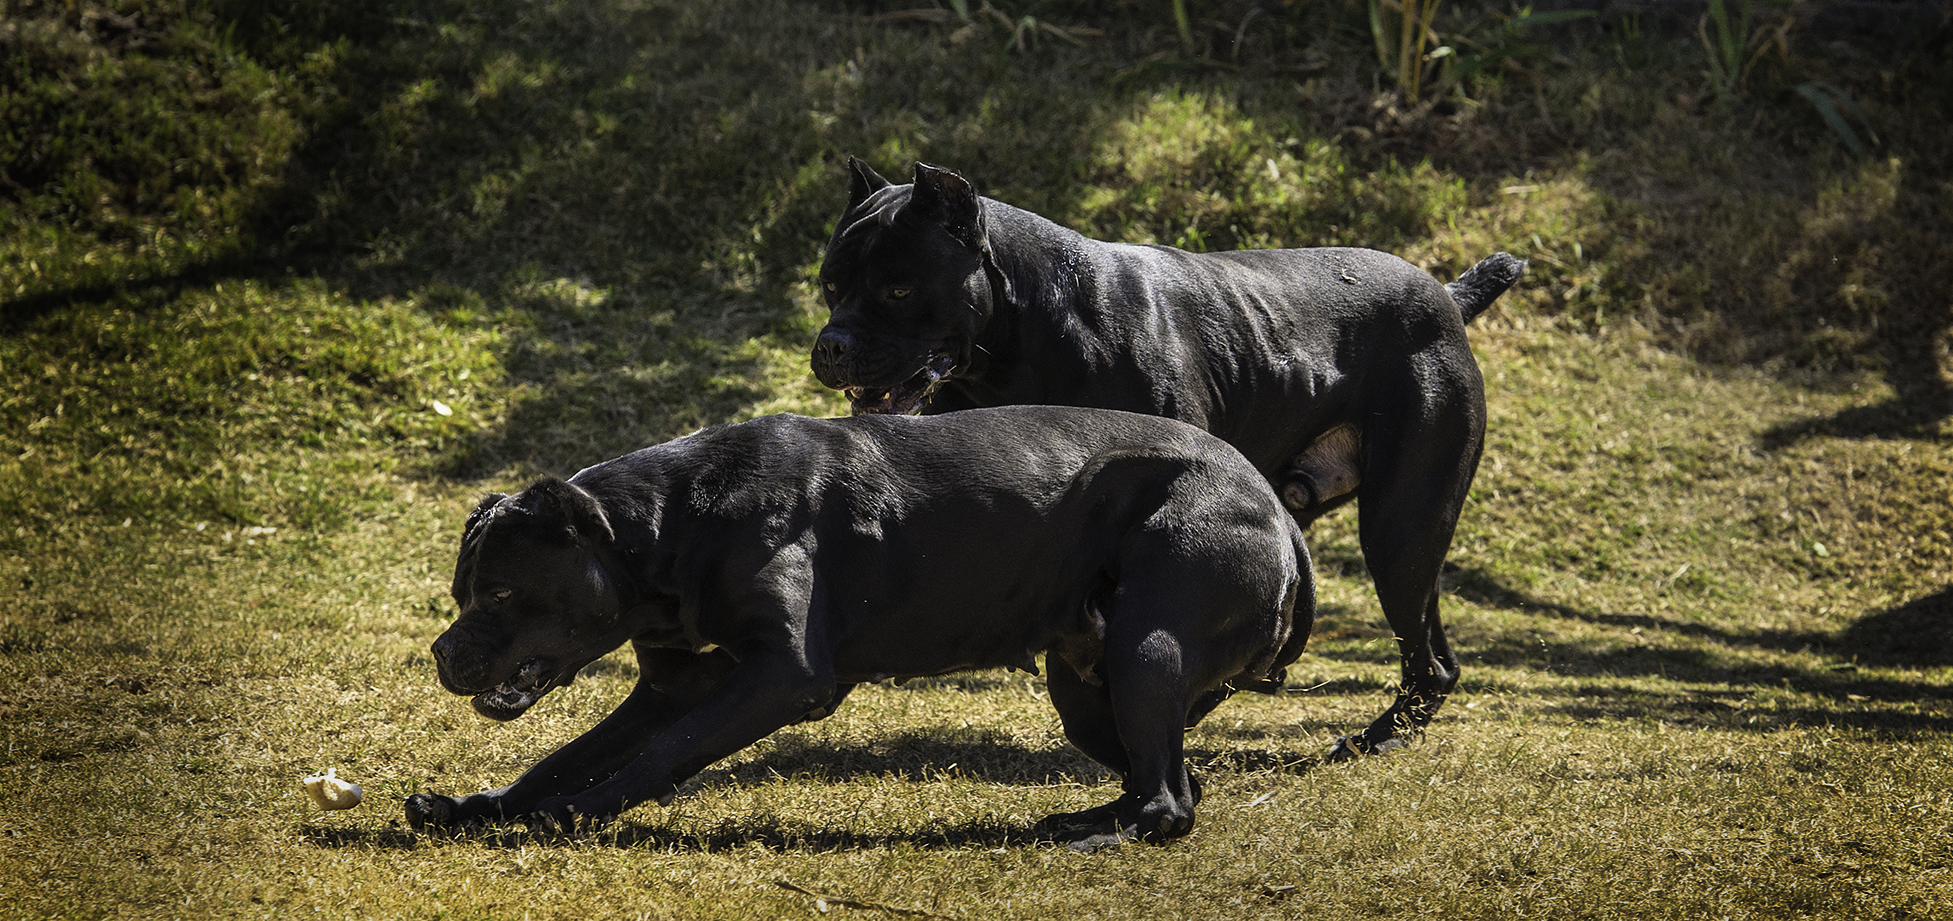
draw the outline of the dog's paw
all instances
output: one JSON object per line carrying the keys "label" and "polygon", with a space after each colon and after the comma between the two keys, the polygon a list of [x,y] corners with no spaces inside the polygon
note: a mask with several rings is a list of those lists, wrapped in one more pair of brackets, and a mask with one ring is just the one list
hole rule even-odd
{"label": "dog's paw", "polygon": [[1117,826],[1119,802],[1115,802],[1081,811],[1049,815],[1035,824],[1031,830],[1033,835],[1042,840],[1061,841],[1074,841],[1082,837],[1114,832]]}
{"label": "dog's paw", "polygon": [[1392,737],[1376,743],[1371,743],[1358,734],[1353,734],[1340,737],[1325,757],[1326,762],[1333,763],[1352,761],[1366,756],[1387,754],[1408,747],[1408,743],[1399,738]]}
{"label": "dog's paw", "polygon": [[406,798],[403,805],[407,820],[411,828],[418,832],[452,827],[455,811],[454,799],[436,794],[420,793]]}
{"label": "dog's paw", "polygon": [[[1073,850],[1091,852],[1135,839],[1152,843],[1159,843],[1188,834],[1194,826],[1194,816],[1190,805],[1177,803],[1168,798],[1149,799],[1133,794],[1128,794],[1108,804],[1077,812],[1049,816],[1033,827],[1033,834],[1040,839],[1064,844]],[[1197,781],[1193,798],[1199,797]]]}
{"label": "dog's paw", "polygon": [[1124,825],[1119,818],[1118,804],[1114,803],[1077,812],[1051,815],[1037,823],[1031,831],[1035,839],[1063,845],[1068,849],[1082,853],[1089,853],[1116,847],[1137,836],[1139,831],[1136,825]]}
{"label": "dog's paw", "polygon": [[1087,854],[1118,847],[1138,836],[1137,827],[1128,827],[1109,832],[1097,833],[1071,840],[1066,843],[1066,848],[1075,852]]}

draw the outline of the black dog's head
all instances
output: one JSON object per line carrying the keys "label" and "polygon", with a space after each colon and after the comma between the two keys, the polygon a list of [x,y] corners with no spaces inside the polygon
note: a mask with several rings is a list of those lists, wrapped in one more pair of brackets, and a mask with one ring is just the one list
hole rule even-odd
{"label": "black dog's head", "polygon": [[855,413],[917,413],[937,386],[968,366],[974,341],[992,313],[991,286],[982,265],[986,243],[981,202],[972,186],[955,172],[917,163],[913,184],[894,185],[852,157],[850,200],[827,247],[819,278],[831,317],[814,346],[811,368],[822,385],[846,391]]}
{"label": "black dog's head", "polygon": [[615,539],[602,507],[590,494],[570,483],[547,476],[513,497],[490,493],[467,519],[451,591],[461,615],[432,646],[442,684],[452,693],[473,696],[474,709],[499,721],[516,718],[551,689],[571,684],[578,670],[631,638],[622,616],[628,604],[626,585],[604,563],[605,551]]}

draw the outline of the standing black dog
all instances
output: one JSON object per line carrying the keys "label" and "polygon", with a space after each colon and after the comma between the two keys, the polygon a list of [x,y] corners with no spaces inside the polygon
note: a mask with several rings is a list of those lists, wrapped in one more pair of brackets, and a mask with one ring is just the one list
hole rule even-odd
{"label": "standing black dog", "polygon": [[820,276],[831,318],[813,348],[812,369],[822,384],[846,391],[856,413],[938,412],[1004,404],[1055,404],[1112,408],[1176,418],[1207,429],[1235,446],[1271,481],[1302,526],[1354,498],[1359,500],[1361,545],[1383,609],[1401,645],[1402,681],[1396,702],[1362,733],[1338,740],[1332,759],[1397,747],[1404,732],[1426,725],[1457,681],[1458,666],[1438,619],[1439,574],[1481,453],[1485,413],[1481,379],[1464,326],[1518,278],[1524,263],[1500,252],[1446,286],[1397,257],[1370,250],[1337,248],[1192,254],[1168,247],[1124,245],[1091,240],[1035,215],[980,196],[954,172],[918,163],[913,184],[894,185],[852,158],[850,201],[828,245]]}
{"label": "standing black dog", "polygon": [[456,798],[418,793],[404,803],[414,828],[524,819],[559,827],[614,815],[648,799],[668,803],[683,780],[788,724],[827,716],[855,683],[1002,666],[1032,670],[1044,651],[1050,696],[1070,741],[1123,778],[1124,795],[1103,807],[1045,819],[1044,834],[1093,846],[1132,837],[1155,841],[1187,833],[1200,795],[1182,756],[1183,731],[1236,689],[1279,687],[1279,672],[1300,654],[1313,620],[1314,585],[1300,530],[1256,470],[1223,441],[1180,422],[1127,413],[1058,407],[1006,407],[932,418],[862,417],[829,421],[782,415],[707,430],[585,469],[566,482],[546,477],[515,496],[489,495],[466,522],[452,590],[462,614],[432,646],[442,683],[492,719],[511,720],[598,657],[630,641],[640,662],[639,684],[613,714],[503,788]]}

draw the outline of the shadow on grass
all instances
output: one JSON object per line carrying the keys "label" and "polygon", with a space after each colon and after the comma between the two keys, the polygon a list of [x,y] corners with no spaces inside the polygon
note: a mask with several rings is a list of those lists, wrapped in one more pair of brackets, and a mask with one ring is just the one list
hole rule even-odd
{"label": "shadow on grass", "polygon": [[986,40],[950,46],[947,31],[867,25],[858,2],[647,4],[339,0],[273,15],[257,3],[228,2],[240,45],[277,60],[351,36],[331,78],[337,90],[276,192],[264,196],[251,232],[357,298],[416,297],[429,311],[502,329],[505,383],[520,395],[505,414],[429,463],[428,475],[472,480],[514,465],[561,474],[707,425],[741,418],[807,379],[803,357],[817,326],[804,276],[846,198],[845,155],[873,155],[898,176],[915,156],[985,170],[987,184],[1072,174],[1105,118],[1059,86],[1082,84],[1105,66],[1105,53],[1076,49],[1027,62]]}
{"label": "shadow on grass", "polygon": [[1861,619],[1839,633],[1834,640],[1836,653],[1867,664],[1925,667],[1953,665],[1953,585],[1936,592]]}
{"label": "shadow on grass", "polygon": [[[1824,646],[1832,639],[1828,634],[1800,631],[1735,631],[1708,624],[1644,614],[1591,611],[1541,598],[1509,587],[1482,569],[1454,568],[1447,575],[1446,581],[1454,585],[1453,594],[1481,605],[1610,627],[1672,633],[1733,647],[1740,646],[1790,652],[1814,650]],[[1475,655],[1494,664],[1515,664],[1519,661],[1538,661],[1536,653],[1515,659],[1485,650],[1473,650]]]}
{"label": "shadow on grass", "polygon": [[1920,369],[1901,364],[1888,373],[1888,381],[1901,390],[1900,395],[1878,403],[1848,408],[1830,416],[1780,424],[1765,432],[1760,439],[1761,446],[1771,450],[1781,449],[1810,438],[1829,437],[1859,440],[1878,439],[1909,439],[1934,440],[1945,437],[1942,429],[1947,419],[1953,416],[1953,389],[1937,378],[1937,366],[1925,370],[1933,376],[1926,378]]}
{"label": "shadow on grass", "polygon": [[[1860,177],[1854,206],[1813,209],[1822,219],[1808,221],[1786,279],[1800,301],[1820,308],[1791,319],[1792,327],[1802,327],[1804,358],[1818,364],[1874,361],[1894,393],[1891,399],[1821,417],[1782,423],[1761,434],[1758,442],[1767,450],[1778,450],[1810,438],[1943,440],[1949,436],[1945,423],[1953,417],[1953,386],[1944,367],[1944,351],[1953,332],[1953,316],[1941,295],[1953,282],[1953,265],[1937,254],[1953,217],[1953,208],[1937,190],[1944,169],[1913,162],[1902,169],[1894,159],[1888,173],[1871,166]],[[1840,341],[1849,345],[1845,355],[1825,354]],[[1757,324],[1767,330],[1784,321],[1768,317]],[[1876,189],[1876,205],[1867,207],[1865,192]]]}
{"label": "shadow on grass", "polygon": [[85,304],[112,303],[139,311],[167,303],[186,291],[236,279],[274,280],[279,277],[279,265],[268,257],[249,255],[234,255],[197,263],[170,271],[144,272],[112,282],[98,282],[56,290],[38,292],[0,300],[0,335],[18,334],[42,318],[66,309]]}
{"label": "shadow on grass", "polygon": [[626,819],[596,831],[573,835],[533,832],[518,826],[454,833],[418,833],[398,827],[380,830],[307,827],[300,829],[301,840],[314,847],[332,849],[414,850],[440,846],[459,839],[473,845],[504,849],[547,847],[585,848],[592,847],[720,853],[742,850],[758,845],[776,851],[840,852],[905,847],[934,850],[972,848],[1023,847],[1051,843],[1028,826],[991,820],[938,824],[910,831],[866,832],[773,818],[743,817],[725,819],[706,825],[644,825]]}
{"label": "shadow on grass", "polygon": [[[430,477],[475,478],[515,465],[561,473],[707,425],[741,417],[807,380],[803,357],[816,329],[804,276],[846,198],[845,154],[873,155],[898,172],[923,151],[940,162],[1000,165],[986,181],[1005,182],[1024,171],[1063,174],[1089,145],[1097,124],[1082,93],[1063,111],[1049,99],[1055,83],[1087,81],[1104,55],[1046,56],[1037,69],[987,41],[950,47],[946,29],[899,30],[865,24],[858,3],[780,5],[763,0],[649,5],[608,0],[556,6],[511,0],[338,0],[293,6],[214,0],[225,49],[293,78],[276,115],[299,122],[300,145],[261,187],[216,189],[241,201],[239,225],[205,229],[235,255],[198,264],[159,258],[61,281],[67,286],[5,301],[0,333],[89,302],[165,304],[184,292],[240,278],[316,277],[353,299],[407,298],[445,322],[496,328],[505,375],[492,385],[517,395],[506,413],[441,449],[424,470]],[[861,75],[865,43],[871,65],[899,73]],[[972,74],[987,91],[968,92]]]}
{"label": "shadow on grass", "polygon": [[[1459,597],[1490,607],[1643,633],[1640,640],[1612,647],[1555,645],[1549,648],[1516,639],[1480,643],[1462,651],[1468,665],[1524,666],[1590,680],[1568,689],[1532,689],[1530,695],[1577,699],[1557,706],[1559,711],[1580,719],[1663,719],[1767,731],[1794,724],[1846,726],[1899,737],[1953,731],[1953,714],[1896,708],[1953,699],[1953,689],[1931,675],[1905,676],[1902,669],[1953,665],[1953,586],[1866,617],[1836,633],[1800,631],[1738,631],[1652,615],[1591,611],[1547,600],[1510,588],[1482,570],[1454,568],[1446,579]],[[1833,701],[1834,705],[1753,709],[1746,704],[1753,691],[1667,693],[1608,681],[1652,676],[1689,683],[1725,683],[1759,689],[1780,687]],[[1809,664],[1730,664],[1714,650],[1717,646],[1812,654]],[[1707,645],[1690,648],[1660,644],[1662,634],[1692,638]],[[1316,654],[1332,658],[1355,656],[1329,649]]]}
{"label": "shadow on grass", "polygon": [[[695,782],[705,785],[757,786],[785,778],[838,784],[869,776],[923,782],[958,776],[1005,786],[1035,787],[1056,784],[1101,784],[1113,775],[1071,746],[1029,747],[991,729],[959,729],[953,736],[937,731],[902,732],[878,737],[863,743],[839,743],[784,737],[770,754],[732,767],[703,772]],[[1185,751],[1190,763],[1202,770],[1303,773],[1321,763],[1320,752],[1299,753],[1267,734],[1248,736],[1209,729],[1202,734],[1245,741],[1245,747],[1215,748],[1191,743]],[[1226,705],[1213,719],[1220,724]]]}
{"label": "shadow on grass", "polygon": [[[1111,774],[1072,748],[1029,748],[993,731],[967,728],[951,738],[940,733],[904,732],[857,744],[838,744],[787,737],[768,755],[730,768],[709,770],[683,785],[681,796],[705,787],[758,786],[778,781],[833,785],[835,797],[848,795],[843,785],[864,778],[889,778],[912,782],[973,781],[994,788],[981,795],[1009,803],[1014,791],[1055,786],[1109,787],[1116,783]],[[758,844],[774,850],[845,851],[903,846],[932,849],[1037,845],[1050,842],[1030,826],[987,819],[958,823],[931,823],[901,831],[867,833],[834,826],[766,817],[729,818],[706,824],[677,819],[661,824],[638,825],[628,819],[599,831],[573,837],[533,833],[517,825],[447,834],[413,832],[395,825],[382,830],[302,826],[302,838],[315,847],[411,850],[458,838],[494,847],[531,847],[539,845],[609,846],[663,850],[723,852]],[[1189,745],[1186,754],[1195,771],[1205,776],[1224,773],[1263,773],[1306,774],[1324,763],[1319,753],[1303,754],[1289,749],[1219,749]]]}
{"label": "shadow on grass", "polygon": [[758,786],[785,778],[840,784],[862,777],[882,777],[910,781],[927,781],[956,776],[1010,786],[1098,783],[1105,777],[1104,771],[1078,751],[1065,747],[1029,747],[1003,733],[973,726],[953,733],[929,730],[881,734],[862,742],[818,741],[791,734],[775,737],[775,745],[767,755],[729,767],[704,771],[693,782],[706,786]]}
{"label": "shadow on grass", "polygon": [[[1619,691],[1612,694],[1586,688],[1562,694],[1577,699],[1551,705],[1552,712],[1576,720],[1660,720],[1670,724],[1755,732],[1772,732],[1798,727],[1823,726],[1862,732],[1894,743],[1942,736],[1953,731],[1953,713],[1843,704],[1854,697],[1886,704],[1912,702],[1917,698],[1888,698],[1882,701],[1863,694],[1840,694],[1841,705],[1803,706],[1756,706],[1747,692],[1720,692],[1653,693],[1642,691]],[[1854,686],[1877,691],[1879,683],[1860,685],[1841,683],[1822,689],[1826,696]],[[1810,689],[1792,682],[1795,690]]]}

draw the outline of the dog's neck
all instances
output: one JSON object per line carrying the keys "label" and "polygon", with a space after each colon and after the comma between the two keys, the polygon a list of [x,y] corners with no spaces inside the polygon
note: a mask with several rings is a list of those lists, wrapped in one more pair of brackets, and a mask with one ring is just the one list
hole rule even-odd
{"label": "dog's neck", "polygon": [[1090,241],[1081,235],[1030,212],[987,198],[981,200],[984,212],[980,270],[987,290],[989,315],[974,341],[970,369],[952,381],[951,388],[960,390],[973,405],[984,406],[1026,402],[1025,395],[1017,392],[1023,384],[1024,357],[1035,353],[1018,342],[1026,323],[1064,313],[1068,302],[1075,299],[1079,283],[1078,268]]}

